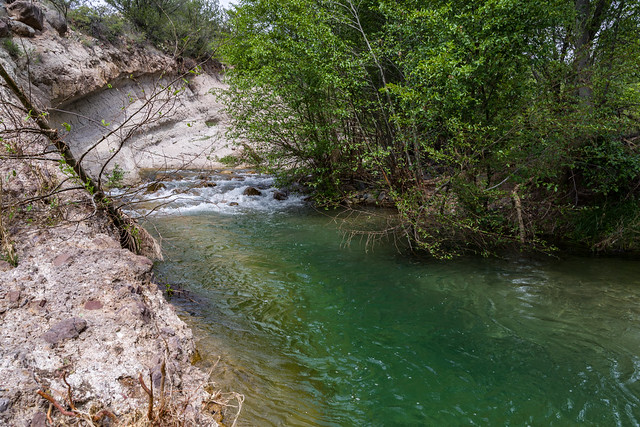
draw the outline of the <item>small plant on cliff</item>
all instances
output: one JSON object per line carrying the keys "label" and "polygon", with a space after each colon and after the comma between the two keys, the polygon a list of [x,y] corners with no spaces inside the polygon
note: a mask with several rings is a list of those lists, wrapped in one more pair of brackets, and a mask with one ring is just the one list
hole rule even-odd
{"label": "small plant on cliff", "polygon": [[124,176],[126,172],[121,168],[119,164],[116,163],[112,171],[107,177],[107,188],[122,188]]}
{"label": "small plant on cliff", "polygon": [[228,167],[234,167],[239,165],[241,161],[238,157],[232,155],[228,155],[222,157],[218,159],[218,161]]}
{"label": "small plant on cliff", "polygon": [[[13,243],[10,238],[3,217],[8,209],[0,209],[0,258],[6,261],[13,266],[17,266],[18,260],[17,255],[14,248]],[[3,198],[3,190],[2,181],[0,178],[0,206],[2,206]],[[12,211],[9,215],[10,216],[14,215]]]}
{"label": "small plant on cliff", "polygon": [[18,45],[10,38],[7,38],[3,40],[2,44],[5,49],[9,54],[11,57],[16,58],[21,56],[22,55],[22,51]]}

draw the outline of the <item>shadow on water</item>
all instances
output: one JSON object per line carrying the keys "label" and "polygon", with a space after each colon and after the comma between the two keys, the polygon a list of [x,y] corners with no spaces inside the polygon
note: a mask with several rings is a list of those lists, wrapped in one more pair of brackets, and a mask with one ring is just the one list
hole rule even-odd
{"label": "shadow on water", "polygon": [[222,357],[214,376],[221,386],[247,395],[242,422],[246,425],[570,425],[578,424],[623,425],[638,423],[640,390],[640,264],[627,260],[572,257],[564,260],[493,260],[470,258],[446,262],[430,261],[399,255],[392,245],[381,245],[367,252],[359,241],[344,247],[338,227],[325,216],[298,207],[291,211],[232,214],[213,212],[153,218],[153,224],[163,236],[167,260],[155,267],[160,283],[172,283],[189,292],[173,299],[199,335],[199,345],[211,363]]}

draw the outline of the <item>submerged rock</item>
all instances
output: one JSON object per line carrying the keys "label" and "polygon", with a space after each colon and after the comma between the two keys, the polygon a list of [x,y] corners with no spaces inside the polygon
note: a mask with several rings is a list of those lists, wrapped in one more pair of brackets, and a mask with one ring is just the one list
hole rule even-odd
{"label": "submerged rock", "polygon": [[155,182],[148,185],[145,191],[145,194],[152,193],[156,192],[163,189],[166,189],[166,185],[160,182]]}

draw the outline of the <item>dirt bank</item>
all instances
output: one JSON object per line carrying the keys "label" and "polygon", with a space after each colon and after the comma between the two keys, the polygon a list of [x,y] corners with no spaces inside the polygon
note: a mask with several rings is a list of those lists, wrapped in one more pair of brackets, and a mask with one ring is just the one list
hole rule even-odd
{"label": "dirt bank", "polygon": [[[225,398],[216,391],[208,376],[192,366],[197,354],[192,334],[151,279],[152,260],[121,248],[120,236],[91,195],[72,174],[29,115],[8,88],[0,85],[0,254],[0,386],[0,425],[49,425],[48,418],[56,425],[68,422],[93,423],[106,425],[143,423],[150,418],[162,417],[190,425],[217,425]],[[108,116],[106,129],[132,115],[128,109],[145,104],[149,92],[145,87],[158,87],[162,80],[178,74],[180,64],[148,48],[119,48],[81,42],[83,38],[71,31],[62,37],[45,19],[43,29],[24,33],[29,37],[12,37],[25,53],[17,57],[0,48],[0,62],[40,109],[48,110],[52,125],[67,115],[72,128],[66,136],[73,144],[74,153],[79,158],[86,148],[104,135],[81,120],[101,123],[104,117],[89,117],[97,106],[103,114],[114,113],[122,95],[132,101],[116,116]],[[218,110],[205,108],[206,88],[216,76],[201,74],[171,97],[173,108],[148,128],[136,127],[122,152],[122,166],[134,177],[138,167],[157,166],[151,155],[134,156],[153,144],[152,152],[163,152],[164,165],[177,168],[186,157],[172,164],[167,159],[184,155],[195,163],[205,148],[189,146],[184,138],[170,139],[170,134],[185,135],[181,128],[187,113],[188,121],[199,117],[196,129],[211,139],[221,130]],[[99,147],[84,163],[90,171],[98,172],[112,146]],[[209,145],[203,163],[224,152],[221,146]],[[10,26],[24,30],[17,22],[10,22]]]}

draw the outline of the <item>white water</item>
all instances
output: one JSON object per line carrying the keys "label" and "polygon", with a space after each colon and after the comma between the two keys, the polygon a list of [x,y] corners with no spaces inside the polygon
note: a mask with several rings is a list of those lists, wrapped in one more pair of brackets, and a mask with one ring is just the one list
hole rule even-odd
{"label": "white water", "polygon": [[[266,214],[272,214],[304,205],[304,195],[290,192],[286,200],[278,200],[274,198],[275,192],[284,190],[277,187],[273,177],[245,171],[236,171],[224,173],[195,171],[191,172],[180,172],[182,179],[161,181],[163,187],[153,192],[148,192],[149,183],[145,183],[135,188],[127,190],[113,190],[110,195],[130,203],[134,211],[127,207],[128,212],[135,216],[146,215],[178,215],[199,212],[213,212],[232,215],[260,212]],[[250,187],[258,189],[262,195],[248,196],[243,193]],[[203,182],[216,184],[212,187],[204,186]]]}

